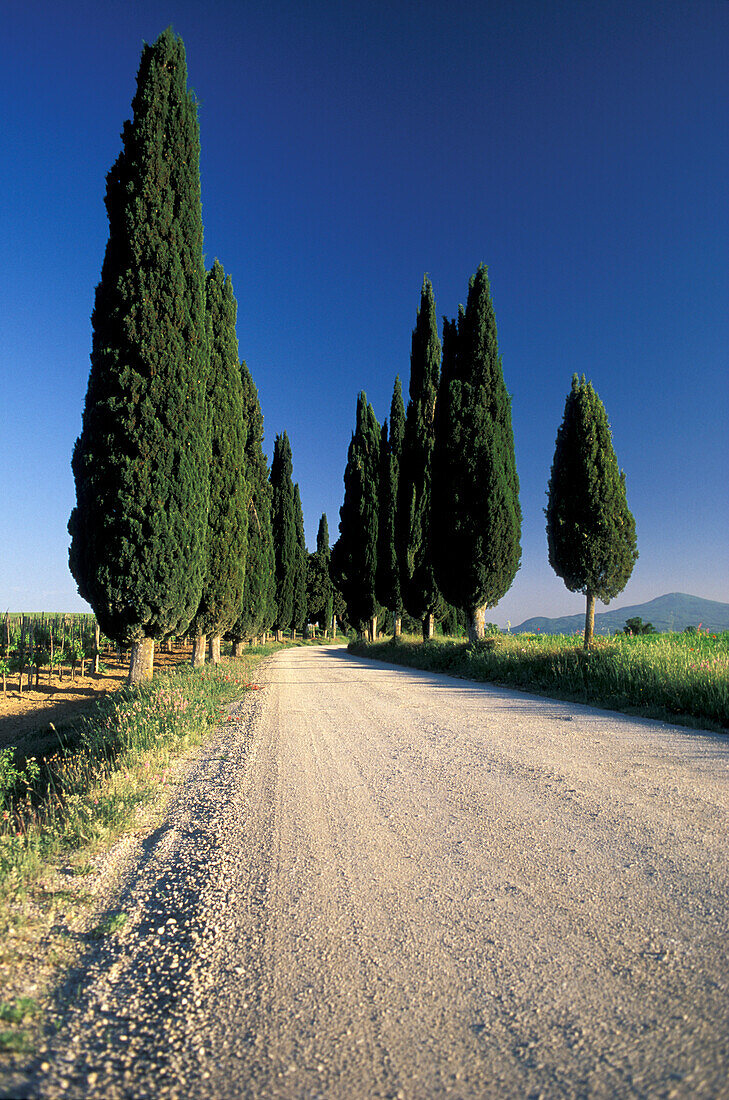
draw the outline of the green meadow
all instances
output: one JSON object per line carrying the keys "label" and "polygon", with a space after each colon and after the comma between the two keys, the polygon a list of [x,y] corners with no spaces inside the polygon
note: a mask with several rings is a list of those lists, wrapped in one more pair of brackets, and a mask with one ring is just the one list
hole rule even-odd
{"label": "green meadow", "polygon": [[620,634],[607,638],[596,638],[589,652],[584,650],[582,636],[495,633],[474,644],[453,638],[438,638],[425,642],[407,636],[374,643],[354,642],[348,647],[355,654],[472,679],[506,685],[518,689],[722,732],[729,730],[729,632],[715,634],[700,631],[632,636]]}

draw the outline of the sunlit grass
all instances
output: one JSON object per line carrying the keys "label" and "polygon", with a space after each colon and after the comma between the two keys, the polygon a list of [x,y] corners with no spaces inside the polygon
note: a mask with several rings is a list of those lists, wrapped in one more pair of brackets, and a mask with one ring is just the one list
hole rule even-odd
{"label": "sunlit grass", "polygon": [[729,730],[729,632],[716,635],[700,632],[597,638],[589,652],[584,652],[581,636],[518,634],[499,634],[475,644],[443,637],[424,643],[410,637],[371,644],[357,642],[349,647],[353,652],[428,670],[449,672],[478,680],[500,683],[523,689],[690,724]]}
{"label": "sunlit grass", "polygon": [[156,675],[152,681],[133,688],[125,688],[99,700],[91,713],[78,719],[67,745],[47,759],[16,762],[11,749],[0,753],[0,893],[15,892],[33,878],[47,861],[115,836],[130,820],[136,808],[171,784],[171,766],[175,758],[202,740],[206,733],[218,724],[228,704],[255,686],[249,679],[261,657],[281,647],[272,645],[247,649],[244,656],[194,670],[187,664]]}

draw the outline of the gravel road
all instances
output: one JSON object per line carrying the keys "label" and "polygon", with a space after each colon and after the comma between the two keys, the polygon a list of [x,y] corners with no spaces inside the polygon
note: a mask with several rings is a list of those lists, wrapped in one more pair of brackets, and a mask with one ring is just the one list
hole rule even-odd
{"label": "gravel road", "polygon": [[729,739],[352,657],[341,649],[300,648],[277,653],[261,674],[262,692],[249,694],[194,764],[156,832],[117,848],[122,880],[108,912],[128,915],[121,930],[95,944],[59,993],[65,1022],[38,1060],[27,1093],[36,1097],[364,1100],[371,1098],[729,1097]]}

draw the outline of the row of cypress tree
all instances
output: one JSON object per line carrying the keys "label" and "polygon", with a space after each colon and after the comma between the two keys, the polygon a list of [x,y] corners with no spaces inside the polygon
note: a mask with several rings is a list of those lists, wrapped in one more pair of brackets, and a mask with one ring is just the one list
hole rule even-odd
{"label": "row of cypress tree", "polygon": [[[379,611],[390,609],[398,636],[403,611],[422,621],[423,638],[432,637],[435,617],[444,619],[449,606],[465,614],[472,640],[485,634],[485,610],[496,605],[510,587],[520,564],[521,514],[509,395],[505,387],[487,271],[482,264],[470,281],[466,308],[460,307],[457,319],[444,318],[442,349],[438,337],[432,286],[426,275],[412,341],[408,408],[405,414],[399,378],[395,382],[389,421],[380,426],[364,392],[360,393],[344,477],[345,497],[340,513],[340,536],[333,552],[333,571],[346,599],[351,622],[374,638]],[[558,436],[548,489],[547,530],[550,563],[569,589],[586,595],[585,647],[592,642],[596,597],[607,603],[625,587],[637,558],[635,521],[627,506],[624,474],[618,466],[605,409],[590,383],[574,377]]]}
{"label": "row of cypress tree", "polygon": [[189,90],[183,41],[168,28],[141,56],[132,119],[124,124],[121,151],[107,177],[106,202],[109,236],[92,316],[91,368],[80,435],[72,459],[77,501],[69,521],[71,571],[107,637],[131,646],[130,683],[151,675],[155,641],[185,632],[195,635],[193,664],[203,663],[208,636],[212,660],[219,660],[221,636],[226,633],[236,642],[273,628],[284,630],[305,618],[307,561],[300,496],[292,480],[291,446],[285,432],[276,439],[270,479],[263,450],[263,420],[256,388],[246,364],[240,362],[235,326],[237,309],[232,283],[217,260],[206,274],[203,261],[197,104]]}
{"label": "row of cypress tree", "polygon": [[350,621],[374,634],[379,606],[392,610],[396,635],[404,612],[422,621],[423,637],[432,637],[435,618],[443,618],[450,604],[466,613],[471,637],[483,635],[485,607],[493,607],[509,588],[520,564],[521,515],[509,397],[504,382],[487,271],[482,264],[470,280],[467,304],[456,320],[445,319],[443,347],[438,336],[434,295],[430,280],[425,276],[412,340],[408,406],[405,412],[399,378],[395,383],[388,424],[380,426],[364,392],[358,396],[355,430],[351,440],[344,477],[345,494],[340,516],[340,536],[333,552],[333,570],[346,599]]}

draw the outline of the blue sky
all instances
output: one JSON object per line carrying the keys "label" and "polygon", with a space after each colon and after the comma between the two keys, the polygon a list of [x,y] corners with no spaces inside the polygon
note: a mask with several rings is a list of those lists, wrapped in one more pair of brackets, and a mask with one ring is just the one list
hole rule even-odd
{"label": "blue sky", "polygon": [[364,388],[381,421],[387,415],[396,373],[407,383],[411,339],[424,271],[433,281],[438,315],[453,316],[480,261],[488,264],[507,389],[511,392],[523,514],[522,566],[512,588],[488,618],[501,623],[583,610],[583,597],[569,593],[548,565],[543,512],[555,439],[573,372],[588,375],[606,406],[637,529],[640,558],[617,607],[677,590],[729,602],[729,497],[727,493],[729,384],[729,2],[718,0],[415,3],[157,2],[27,2],[3,6],[0,314],[3,487],[0,609],[85,610],[67,566],[67,519],[75,500],[69,457],[80,426],[89,367],[91,309],[108,233],[103,200],[106,174],[120,149],[120,129],[130,110],[141,49],[171,23],[186,43],[189,83],[200,99],[201,173],[207,267],[217,257],[231,276],[238,302],[238,342],[260,391],[269,457],[276,433],[289,432],[311,548],[324,510],[335,539],[357,394]]}

